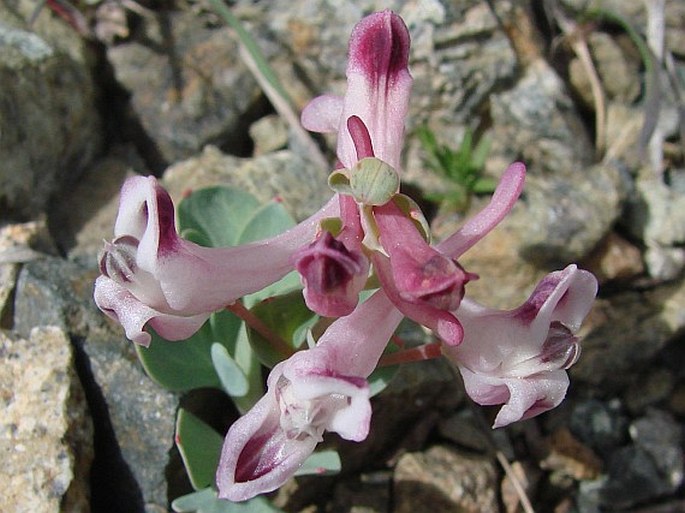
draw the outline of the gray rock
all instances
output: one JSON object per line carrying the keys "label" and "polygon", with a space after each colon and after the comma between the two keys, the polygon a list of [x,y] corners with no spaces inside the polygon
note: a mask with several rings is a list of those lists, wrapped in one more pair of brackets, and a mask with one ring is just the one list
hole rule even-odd
{"label": "gray rock", "polygon": [[645,416],[638,419],[632,423],[629,429],[630,434],[636,446],[642,449],[651,456],[659,473],[662,477],[663,483],[668,489],[666,493],[673,493],[683,484],[684,460],[682,449],[683,433],[681,424],[676,421],[671,414],[661,410],[650,409]]}
{"label": "gray rock", "polygon": [[159,10],[156,18],[147,17],[140,34],[129,42],[110,47],[107,55],[114,69],[115,77],[131,95],[132,110],[152,144],[146,151],[154,153],[158,163],[169,163],[193,155],[206,144],[219,142],[240,151],[248,141],[245,127],[239,120],[260,97],[260,91],[252,76],[239,57],[238,46],[229,28],[211,29],[194,12],[171,12]]}
{"label": "gray rock", "polygon": [[497,475],[494,463],[487,458],[464,455],[446,446],[435,446],[422,453],[408,453],[400,458],[395,468],[394,477],[394,485],[395,513],[406,513],[425,510],[430,504],[430,510],[435,513],[460,511],[466,513],[495,512],[499,510],[496,491],[497,487]]}
{"label": "gray rock", "polygon": [[92,302],[92,284],[98,272],[93,263],[88,266],[55,258],[46,258],[26,264],[21,271],[17,285],[15,304],[15,328],[20,333],[26,333],[34,326],[50,324],[59,326],[77,340],[82,366],[81,378],[84,382],[95,423],[95,458],[91,475],[93,483],[93,508],[99,512],[129,511],[133,513],[154,512],[167,507],[167,486],[165,470],[169,462],[169,452],[173,445],[175,411],[178,403],[177,396],[162,389],[146,376],[137,360],[132,344],[125,340],[120,328],[105,318]]}
{"label": "gray rock", "polygon": [[[101,147],[100,121],[96,103],[96,88],[92,77],[91,56],[83,40],[59,20],[50,16],[41,16],[30,32],[18,11],[26,10],[26,2],[10,2],[22,4],[16,10],[4,7],[0,10],[0,130],[0,140],[0,204],[5,214],[20,218],[27,218],[43,211],[52,195],[63,186],[77,180],[84,169]],[[31,12],[36,4],[30,2]]]}
{"label": "gray rock", "polygon": [[47,232],[45,219],[26,223],[10,224],[0,227],[0,327],[10,329],[13,324],[13,295],[18,274],[21,264],[39,258],[43,252],[52,250],[52,242]]}
{"label": "gray rock", "polygon": [[493,142],[492,153],[508,162],[518,158],[534,168],[537,174],[545,173],[564,176],[586,177],[589,173],[583,171],[591,163],[593,151],[584,126],[561,79],[545,61],[538,59],[529,64],[514,87],[492,96],[490,112],[493,122]]}
{"label": "gray rock", "polygon": [[284,120],[275,114],[262,117],[250,126],[249,132],[254,144],[254,155],[256,156],[280,150],[286,148],[288,143],[288,127]]}
{"label": "gray rock", "polygon": [[669,280],[675,278],[685,266],[685,253],[681,247],[685,242],[685,194],[668,186],[660,179],[654,176],[646,177],[642,176],[637,178],[635,192],[628,205],[627,216],[625,223],[633,235],[646,243],[648,250],[645,256],[648,271],[652,277],[661,280]]}
{"label": "gray rock", "polygon": [[617,448],[627,443],[629,439],[628,434],[628,419],[622,411],[618,401],[604,402],[594,399],[589,399],[573,406],[569,424],[571,430],[580,440],[598,454],[603,457],[607,456]]}
{"label": "gray rock", "polygon": [[660,473],[659,469],[651,455],[639,446],[632,445],[617,450],[610,458],[608,470],[608,479],[600,491],[600,504],[605,507],[609,507],[613,509],[624,509],[667,494],[673,490]]}
{"label": "gray rock", "polygon": [[466,409],[457,412],[444,419],[441,420],[438,426],[439,434],[446,439],[464,448],[484,453],[491,449],[493,445],[489,428],[478,420],[473,414],[472,410]]}
{"label": "gray rock", "polygon": [[89,494],[89,474],[93,453],[92,426],[83,390],[75,371],[71,343],[66,333],[56,327],[34,328],[26,339],[0,332],[0,356],[4,362],[0,369],[0,406],[3,412],[0,422],[0,451],[3,463],[0,473],[4,491],[0,496],[0,510],[7,512],[31,511],[37,513],[90,513]]}
{"label": "gray rock", "polygon": [[644,413],[647,408],[667,400],[675,386],[676,379],[673,373],[669,369],[653,366],[654,368],[650,368],[637,377],[633,385],[628,388],[623,396],[626,406],[633,415]]}
{"label": "gray rock", "polygon": [[131,146],[113,148],[108,154],[91,165],[80,182],[62,193],[60,202],[53,205],[49,213],[49,223],[54,237],[61,250],[72,258],[81,257],[95,262],[98,252],[102,249],[103,241],[111,239],[119,204],[119,192],[124,180],[138,172],[144,172],[144,165]]}
{"label": "gray rock", "polygon": [[328,509],[329,513],[383,513],[389,511],[389,505],[391,501],[390,476],[385,474],[373,476],[363,475],[355,479],[346,479],[337,484],[333,493],[333,497]]}
{"label": "gray rock", "polygon": [[622,393],[624,388],[632,383],[635,374],[648,365],[665,345],[672,340],[685,326],[685,312],[682,307],[685,302],[685,282],[681,279],[671,284],[643,292],[624,292],[612,296],[611,301],[597,300],[587,320],[583,333],[583,354],[579,361],[571,370],[572,380],[577,380],[577,386],[581,388],[588,386],[596,390],[599,386],[604,394]]}

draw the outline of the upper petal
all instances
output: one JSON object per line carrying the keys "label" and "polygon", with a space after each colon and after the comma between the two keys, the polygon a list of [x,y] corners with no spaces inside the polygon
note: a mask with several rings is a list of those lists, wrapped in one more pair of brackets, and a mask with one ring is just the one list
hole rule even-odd
{"label": "upper petal", "polygon": [[348,82],[338,140],[338,157],[346,168],[351,168],[357,160],[357,153],[345,121],[352,116],[358,116],[368,128],[372,140],[375,156],[398,170],[404,135],[404,122],[407,112],[412,80],[408,70],[408,60],[410,40],[407,27],[399,16],[388,10],[365,17],[354,29],[350,41],[347,74]]}

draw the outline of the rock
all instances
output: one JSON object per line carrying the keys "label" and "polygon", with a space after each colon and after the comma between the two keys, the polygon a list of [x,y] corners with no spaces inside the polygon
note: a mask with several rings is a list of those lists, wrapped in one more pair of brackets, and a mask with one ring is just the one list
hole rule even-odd
{"label": "rock", "polygon": [[655,405],[667,399],[671,393],[675,385],[675,378],[673,374],[670,370],[663,368],[654,368],[648,370],[638,377],[632,385],[626,391],[624,395],[624,401],[629,411],[634,414],[643,413],[647,407]]}
{"label": "rock", "polygon": [[621,410],[621,405],[617,400],[605,402],[594,399],[589,399],[573,405],[569,426],[572,433],[581,441],[599,455],[605,458],[617,448],[627,443],[629,439],[628,430],[629,420]]}
{"label": "rock", "polygon": [[138,34],[127,42],[110,47],[107,56],[113,67],[116,79],[131,95],[132,115],[138,120],[149,140],[146,151],[148,160],[162,166],[193,155],[209,143],[223,144],[235,151],[244,151],[248,142],[245,124],[240,120],[260,99],[260,90],[246,66],[242,63],[235,38],[228,28],[210,29],[195,12],[157,10],[157,17],[146,17]]}
{"label": "rock", "polygon": [[44,219],[18,224],[10,224],[0,227],[0,327],[10,329],[13,324],[13,295],[15,288],[16,280],[21,264],[41,257],[43,252],[54,252],[53,243],[47,231],[46,223]]}
{"label": "rock", "polygon": [[633,443],[618,450],[610,455],[606,482],[599,488],[599,501],[601,505],[617,509],[624,509],[674,493],[683,483],[682,427],[668,413],[657,410],[649,410],[647,414],[631,424],[629,430]]}
{"label": "rock", "polygon": [[281,200],[288,211],[298,220],[302,220],[319,209],[334,193],[328,188],[325,174],[299,156],[287,150],[259,156],[252,159],[241,159],[226,155],[213,146],[207,146],[200,155],[178,163],[170,167],[164,174],[163,184],[167,187],[175,201],[179,201],[184,194],[195,189],[216,185],[229,185],[246,191],[252,194],[261,202],[267,202],[277,198]]}
{"label": "rock", "polygon": [[537,59],[529,65],[513,88],[493,95],[491,99],[490,113],[493,125],[492,163],[498,163],[496,169],[499,174],[504,167],[499,162],[503,157],[505,165],[518,158],[534,169],[536,174],[542,175],[547,174],[575,177],[576,181],[587,180],[591,173],[582,170],[589,168],[593,151],[584,126],[562,81],[553,69],[543,59]]}
{"label": "rock", "polygon": [[495,465],[487,458],[464,455],[446,446],[435,446],[422,453],[407,453],[399,459],[394,474],[394,498],[395,504],[394,513],[405,513],[425,510],[426,506],[430,504],[430,510],[435,513],[460,511],[464,513],[499,512],[497,497],[497,482]]}
{"label": "rock", "polygon": [[608,468],[608,479],[600,491],[599,495],[601,505],[615,509],[624,509],[667,494],[671,488],[664,481],[654,461],[647,452],[637,446],[629,446],[620,449],[611,456]]}
{"label": "rock", "polygon": [[457,412],[441,420],[438,426],[438,432],[444,438],[466,449],[485,453],[492,447],[493,443],[489,429],[478,422],[471,410],[465,409]]}
{"label": "rock", "polygon": [[680,417],[685,417],[685,383],[680,382],[674,389],[669,399],[669,409],[676,415]]}
{"label": "rock", "polygon": [[629,203],[625,223],[635,237],[645,242],[649,250],[645,257],[647,268],[651,276],[659,280],[669,280],[677,277],[685,266],[685,253],[680,246],[685,242],[685,193],[680,192],[668,186],[655,176],[641,176],[637,179],[635,193]]}
{"label": "rock", "polygon": [[268,115],[258,120],[251,125],[249,131],[251,137],[254,143],[254,155],[257,156],[283,149],[288,145],[288,128],[284,120],[280,117],[276,115]]}
{"label": "rock", "polygon": [[609,282],[620,282],[624,283],[641,275],[645,271],[641,253],[637,247],[615,232],[610,232],[582,263],[593,273],[601,284]]}
{"label": "rock", "polygon": [[92,73],[91,56],[81,36],[48,12],[43,12],[31,29],[18,13],[22,12],[28,18],[35,9],[34,2],[16,1],[13,10],[4,8],[0,10],[0,131],[0,161],[4,162],[0,170],[0,204],[6,214],[18,219],[27,219],[44,211],[52,194],[62,186],[76,181],[86,166],[100,150],[102,139],[100,132],[101,123],[97,107],[97,95]]}
{"label": "rock", "polygon": [[111,240],[119,203],[119,192],[124,180],[138,172],[144,172],[145,167],[131,146],[116,147],[92,165],[77,184],[62,193],[62,200],[51,209],[49,216],[49,223],[53,234],[60,249],[72,258],[81,257],[95,262],[98,253],[102,248],[103,240]]}
{"label": "rock", "polygon": [[683,484],[684,460],[682,449],[683,436],[682,427],[670,414],[662,410],[650,409],[646,415],[633,422],[628,430],[636,446],[646,451],[652,458],[659,473],[663,478],[663,482],[668,488],[668,493],[673,493]]}
{"label": "rock", "polygon": [[383,474],[370,475],[366,474],[356,479],[345,479],[338,483],[333,492],[333,498],[328,507],[329,513],[383,513],[388,511],[391,500],[390,485],[391,485],[390,476]]}
{"label": "rock", "polygon": [[[639,79],[639,71],[640,63],[636,56],[632,59],[628,58],[615,38],[607,34],[599,32],[592,32],[588,37],[588,44],[595,68],[600,79],[604,93],[608,101],[615,100],[623,104],[632,104],[637,98],[640,93],[641,85]],[[594,102],[587,73],[578,58],[574,58],[569,65],[569,78],[571,83],[580,95],[587,107],[594,108]]]}
{"label": "rock", "polygon": [[89,494],[89,472],[93,454],[92,425],[82,388],[75,370],[71,344],[66,333],[55,327],[33,328],[26,340],[0,331],[0,355],[4,363],[0,368],[0,403],[3,413],[0,423],[0,451],[3,463],[0,475],[3,485],[3,492],[0,496],[0,510],[7,512],[29,511],[33,513],[90,513]]}
{"label": "rock", "polygon": [[540,462],[540,468],[550,470],[572,478],[577,481],[597,479],[602,470],[602,461],[595,455],[591,449],[576,439],[568,429],[562,428],[555,431],[548,440],[548,454]]}
{"label": "rock", "polygon": [[583,329],[583,354],[577,364],[570,370],[572,382],[575,379],[579,389],[588,386],[605,394],[620,393],[631,383],[635,374],[649,364],[664,346],[685,327],[685,312],[682,307],[685,302],[685,281],[681,279],[667,285],[642,292],[630,291],[613,295],[610,302],[602,299],[596,301]]}
{"label": "rock", "polygon": [[169,462],[169,451],[173,447],[175,414],[179,397],[162,389],[146,376],[138,361],[132,344],[125,339],[120,327],[102,315],[92,302],[93,282],[99,271],[90,259],[87,265],[55,258],[45,258],[26,264],[21,270],[17,285],[15,304],[15,329],[23,335],[34,326],[53,324],[68,332],[78,343],[78,353],[83,360],[82,378],[95,424],[95,458],[91,472],[93,510],[105,513],[124,511],[135,513],[156,513],[167,506],[168,494],[165,470]]}

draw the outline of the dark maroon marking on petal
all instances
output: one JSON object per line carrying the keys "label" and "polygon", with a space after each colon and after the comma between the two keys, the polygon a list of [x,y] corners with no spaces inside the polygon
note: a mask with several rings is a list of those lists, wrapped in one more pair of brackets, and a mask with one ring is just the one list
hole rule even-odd
{"label": "dark maroon marking on petal", "polygon": [[157,221],[159,225],[159,250],[164,251],[174,249],[178,236],[175,225],[175,213],[173,201],[166,190],[158,186],[156,189],[156,197],[158,213],[158,217]]}
{"label": "dark maroon marking on petal", "polygon": [[367,19],[359,24],[351,39],[350,50],[350,60],[361,64],[364,73],[375,83],[379,83],[383,77],[391,83],[395,80],[398,74],[407,69],[408,65],[410,38],[408,30],[402,19],[391,11],[385,11]]}
{"label": "dark maroon marking on petal", "polygon": [[273,443],[269,443],[274,436],[276,432],[264,432],[253,437],[248,440],[239,456],[236,464],[235,477],[235,483],[246,482],[257,479],[268,473],[278,466],[283,455],[278,445]]}

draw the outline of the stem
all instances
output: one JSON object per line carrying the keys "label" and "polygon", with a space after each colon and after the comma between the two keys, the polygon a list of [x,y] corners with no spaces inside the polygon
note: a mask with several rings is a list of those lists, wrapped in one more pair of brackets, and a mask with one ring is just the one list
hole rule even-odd
{"label": "stem", "polygon": [[416,347],[402,350],[383,356],[379,361],[378,367],[390,366],[399,364],[426,360],[438,358],[442,355],[440,342],[435,342]]}
{"label": "stem", "polygon": [[226,309],[234,314],[242,320],[248,326],[267,340],[275,351],[282,355],[285,359],[291,356],[295,351],[290,345],[277,334],[258,317],[245,307],[241,301],[237,301],[231,305],[226,306]]}

